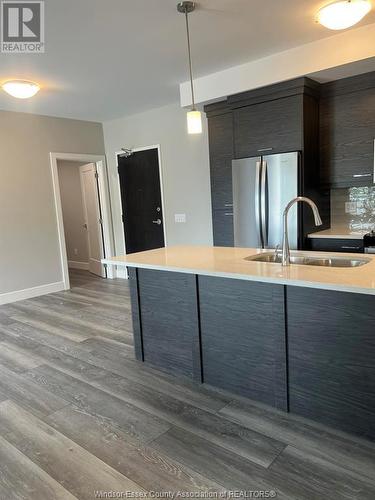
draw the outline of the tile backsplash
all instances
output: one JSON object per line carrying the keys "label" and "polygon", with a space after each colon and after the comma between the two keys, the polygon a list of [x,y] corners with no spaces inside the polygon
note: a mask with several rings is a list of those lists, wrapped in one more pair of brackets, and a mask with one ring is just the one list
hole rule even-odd
{"label": "tile backsplash", "polygon": [[375,186],[369,186],[365,187],[355,187],[344,189],[333,189],[331,192],[331,227],[346,227],[352,231],[369,231],[375,228]]}

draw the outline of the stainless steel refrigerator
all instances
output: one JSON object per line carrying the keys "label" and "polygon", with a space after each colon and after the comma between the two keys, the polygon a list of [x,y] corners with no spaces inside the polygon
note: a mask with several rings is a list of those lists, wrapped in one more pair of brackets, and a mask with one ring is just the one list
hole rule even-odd
{"label": "stainless steel refrigerator", "polygon": [[[299,152],[291,152],[244,159],[233,160],[232,165],[233,187],[234,246],[242,247],[274,248],[282,243],[282,216],[284,209],[288,202],[299,194]],[[290,248],[298,249],[298,209],[295,205],[290,211],[288,221]]]}

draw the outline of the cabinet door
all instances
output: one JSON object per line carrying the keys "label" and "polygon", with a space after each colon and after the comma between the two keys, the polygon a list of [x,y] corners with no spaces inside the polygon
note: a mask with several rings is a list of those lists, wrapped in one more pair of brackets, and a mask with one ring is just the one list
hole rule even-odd
{"label": "cabinet door", "polygon": [[234,110],[234,119],[235,157],[238,158],[256,156],[260,154],[268,154],[302,150],[303,144],[303,128],[302,124],[303,116],[303,95],[298,95],[244,107]]}
{"label": "cabinet door", "polygon": [[364,251],[363,239],[361,240],[351,239],[317,238],[309,238],[310,246],[311,250],[318,251],[336,252],[353,253],[363,253]]}
{"label": "cabinet door", "polygon": [[345,431],[354,433],[375,440],[375,337],[374,333],[375,317],[375,296],[305,288],[287,287],[288,348],[289,370],[289,397],[290,411]]}
{"label": "cabinet door", "polygon": [[232,279],[199,276],[199,294],[203,376],[203,382],[285,410],[287,406],[284,303],[283,286]]}
{"label": "cabinet door", "polygon": [[196,285],[196,275],[163,271],[157,271],[145,269],[138,269],[138,288],[143,356],[144,362],[168,372],[201,380],[199,330]]}
{"label": "cabinet door", "polygon": [[321,176],[324,183],[340,187],[370,184],[374,183],[374,150],[375,128],[375,88],[369,89],[323,99],[321,103]]}
{"label": "cabinet door", "polygon": [[226,210],[213,210],[213,240],[215,246],[225,246],[234,247],[234,239],[233,216],[233,208],[229,208]]}
{"label": "cabinet door", "polygon": [[227,113],[220,115],[208,118],[209,137],[210,159],[211,188],[212,202],[213,209],[230,210],[233,205],[232,182],[233,137],[233,124],[232,113]]}

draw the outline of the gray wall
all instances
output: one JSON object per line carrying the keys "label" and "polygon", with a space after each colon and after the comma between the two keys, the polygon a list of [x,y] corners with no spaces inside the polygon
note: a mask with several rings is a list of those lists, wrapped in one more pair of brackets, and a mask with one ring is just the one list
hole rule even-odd
{"label": "gray wall", "polygon": [[[211,199],[210,190],[207,123],[204,116],[204,133],[196,136],[187,134],[186,125],[186,111],[176,103],[161,108],[111,121],[103,124],[109,173],[115,240],[115,253],[120,254],[125,252],[124,245],[123,229],[121,219],[121,201],[119,192],[115,153],[123,147],[139,147],[159,144],[161,148],[161,159],[164,190],[165,213],[167,240],[168,245],[188,244],[203,245],[212,245]],[[186,223],[174,223],[174,213],[186,213]]]}
{"label": "gray wall", "polygon": [[29,288],[61,281],[62,277],[59,255],[58,240],[49,157],[49,152],[104,154],[104,146],[102,125],[98,123],[0,111],[0,290],[0,294]]}
{"label": "gray wall", "polygon": [[68,260],[83,263],[88,263],[89,259],[87,231],[84,227],[85,220],[81,185],[80,168],[84,163],[58,160],[57,164],[63,217],[65,237]]}

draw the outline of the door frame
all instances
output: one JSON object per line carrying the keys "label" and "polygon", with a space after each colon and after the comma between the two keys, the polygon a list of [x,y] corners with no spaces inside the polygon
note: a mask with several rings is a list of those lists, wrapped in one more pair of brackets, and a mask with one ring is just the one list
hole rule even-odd
{"label": "door frame", "polygon": [[[114,241],[109,190],[107,164],[105,155],[80,154],[72,153],[63,153],[49,152],[53,188],[59,248],[59,254],[63,281],[65,290],[70,290],[70,285],[67,254],[63,218],[61,199],[60,186],[58,174],[58,161],[73,161],[85,163],[92,163],[96,164],[98,175],[99,196],[101,205],[103,222],[104,250],[106,256],[113,256],[114,246]],[[107,266],[107,278],[112,279],[114,278],[112,266]]]}
{"label": "door frame", "polygon": [[[163,231],[164,237],[164,242],[165,248],[167,245],[167,235],[165,219],[165,207],[164,186],[163,173],[162,169],[161,156],[161,148],[160,144],[155,144],[157,145],[143,146],[134,148],[130,148],[132,152],[137,152],[149,150],[154,149],[158,149],[159,178],[160,182],[161,199],[162,211]],[[121,210],[122,212],[122,203],[120,182],[119,175],[117,177],[117,181],[118,193],[120,202]],[[123,226],[123,222],[121,222],[122,226],[122,238],[123,248],[126,256],[126,246],[125,235]],[[124,151],[115,151],[115,159],[116,163],[117,173],[118,174],[118,156],[124,154]]]}

